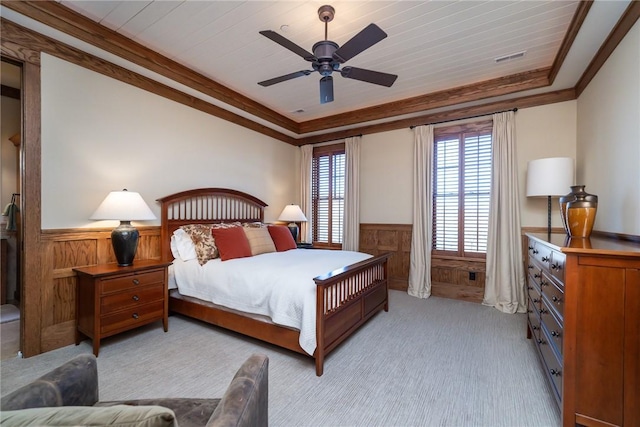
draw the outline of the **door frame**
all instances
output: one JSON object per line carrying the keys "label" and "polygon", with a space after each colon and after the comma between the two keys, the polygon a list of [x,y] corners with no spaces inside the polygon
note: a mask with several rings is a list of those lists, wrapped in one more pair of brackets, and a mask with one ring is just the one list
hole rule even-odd
{"label": "door frame", "polygon": [[20,208],[22,223],[21,235],[20,280],[17,285],[20,289],[20,349],[24,357],[30,357],[41,353],[41,318],[42,314],[41,299],[43,288],[41,266],[41,160],[41,80],[40,51],[32,49],[6,37],[4,25],[6,21],[2,20],[3,36],[0,42],[2,56],[22,65],[21,117],[21,143],[19,148],[20,166]]}

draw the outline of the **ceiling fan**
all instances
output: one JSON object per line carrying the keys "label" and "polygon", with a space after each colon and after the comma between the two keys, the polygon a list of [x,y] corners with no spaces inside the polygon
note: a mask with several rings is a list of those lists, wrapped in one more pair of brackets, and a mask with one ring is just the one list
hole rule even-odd
{"label": "ceiling fan", "polygon": [[302,70],[260,82],[257,84],[266,87],[295,78],[308,75],[316,71],[323,76],[320,80],[320,103],[326,103],[334,101],[332,75],[334,71],[339,72],[343,77],[380,85],[388,87],[392,86],[398,76],[390,74],[354,67],[346,66],[340,69],[340,65],[387,37],[386,33],[374,24],[370,24],[348,41],[341,47],[336,43],[327,39],[328,23],[334,19],[335,11],[332,6],[324,5],[319,8],[318,13],[319,19],[325,23],[325,39],[314,44],[311,53],[279,34],[270,30],[260,31],[259,33],[293,52],[307,61],[311,62],[312,70]]}

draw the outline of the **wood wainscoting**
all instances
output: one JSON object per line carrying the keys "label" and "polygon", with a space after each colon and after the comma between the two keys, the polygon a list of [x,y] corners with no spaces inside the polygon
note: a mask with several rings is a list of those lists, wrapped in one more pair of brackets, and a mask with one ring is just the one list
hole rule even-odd
{"label": "wood wainscoting", "polygon": [[[111,229],[65,229],[61,230],[41,230],[42,257],[41,270],[40,326],[41,330],[40,351],[45,352],[74,343],[74,338],[76,311],[76,276],[72,269],[77,267],[116,262],[110,239]],[[135,260],[160,259],[160,227],[138,227],[140,238]]]}
{"label": "wood wainscoting", "polygon": [[486,269],[486,263],[484,259],[461,258],[432,256],[431,265],[431,274],[432,284],[431,295],[436,296],[481,303],[484,296]]}
{"label": "wood wainscoting", "polygon": [[360,236],[359,251],[375,255],[386,252],[391,252],[391,256],[388,261],[388,266],[389,288],[398,290],[407,291],[408,285],[412,231],[412,224],[360,224]]}

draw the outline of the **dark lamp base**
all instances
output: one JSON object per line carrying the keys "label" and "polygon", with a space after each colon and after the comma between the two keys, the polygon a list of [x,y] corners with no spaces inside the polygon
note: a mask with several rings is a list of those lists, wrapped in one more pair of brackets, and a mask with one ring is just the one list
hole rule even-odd
{"label": "dark lamp base", "polygon": [[130,221],[121,221],[119,226],[112,231],[111,238],[113,249],[119,266],[128,266],[133,265],[133,261],[137,250],[139,235],[138,231],[135,227],[131,226]]}
{"label": "dark lamp base", "polygon": [[298,242],[298,231],[299,229],[297,224],[292,222],[287,225],[292,235],[295,242]]}

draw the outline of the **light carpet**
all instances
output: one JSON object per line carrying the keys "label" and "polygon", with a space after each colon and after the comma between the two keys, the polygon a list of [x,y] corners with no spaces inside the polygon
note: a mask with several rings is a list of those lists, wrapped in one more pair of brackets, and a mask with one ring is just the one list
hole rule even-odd
{"label": "light carpet", "polygon": [[[411,297],[401,291],[390,291],[390,311],[379,313],[349,339],[327,357],[323,377],[316,377],[312,359],[180,316],[169,317],[169,332],[165,333],[158,323],[103,340],[98,361],[100,400],[163,397],[221,397],[238,367],[251,353],[260,352],[269,355],[269,421],[272,426],[556,426],[560,424],[559,411],[544,378],[532,343],[526,339],[526,315],[510,315],[477,304],[434,297],[424,300]],[[27,359],[16,358],[0,362],[1,395],[29,382],[78,354],[92,352],[89,340]]]}

